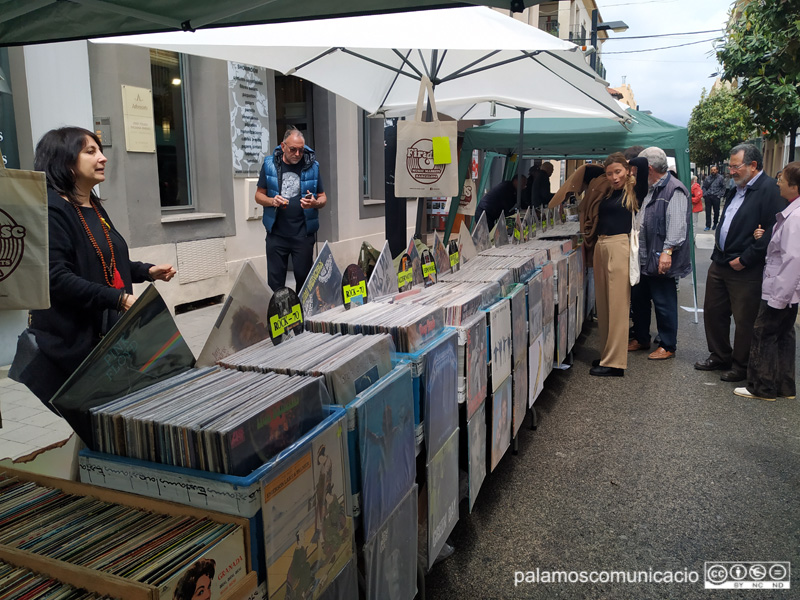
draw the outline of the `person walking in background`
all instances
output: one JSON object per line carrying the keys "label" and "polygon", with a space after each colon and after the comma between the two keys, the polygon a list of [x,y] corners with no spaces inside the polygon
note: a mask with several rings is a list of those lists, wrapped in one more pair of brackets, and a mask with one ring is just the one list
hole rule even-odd
{"label": "person walking in background", "polygon": [[676,177],[669,173],[666,154],[659,147],[649,147],[639,155],[648,161],[648,182],[651,187],[643,203],[639,218],[640,226],[639,250],[640,282],[631,290],[631,301],[633,316],[633,339],[628,346],[628,351],[650,349],[651,302],[655,310],[658,333],[659,347],[648,356],[649,360],[661,360],[673,358],[676,352],[678,319],[677,280],[691,273],[690,245],[687,241],[690,215],[687,189]]}
{"label": "person walking in background", "polygon": [[[763,266],[776,214],[786,208],[786,201],[782,198],[775,181],[764,173],[762,154],[753,144],[741,144],[732,148],[730,156],[730,170],[736,186],[727,198],[719,226],[716,231],[715,244],[707,277],[704,304],[704,323],[709,355],[707,359],[694,364],[695,369],[707,371],[723,370],[720,380],[731,382],[743,381],[746,376],[755,320],[759,310]],[[761,227],[767,232],[759,239],[754,239],[753,231]],[[733,348],[730,342],[731,315],[735,325]]]}
{"label": "person walking in background", "polygon": [[132,292],[132,284],[157,280],[170,281],[176,273],[171,264],[155,265],[130,260],[127,243],[114,226],[93,187],[106,180],[106,159],[100,139],[92,132],[78,127],[65,127],[47,132],[36,145],[34,161],[34,170],[46,172],[48,207],[50,309],[30,311],[28,328],[20,337],[16,354],[9,373],[10,378],[24,384],[45,404],[59,389],[136,299]]}
{"label": "person walking in background", "polygon": [[[754,326],[753,338],[747,371],[746,386],[734,389],[734,395],[772,401],[777,397],[794,398],[796,393],[795,376],[795,326],[800,298],[800,209],[800,162],[796,161],[788,164],[779,176],[777,181],[781,195],[790,205],[778,214],[767,249],[759,309]],[[764,229],[759,228],[754,233],[754,240],[764,236]]]}
{"label": "person walking in background", "polygon": [[691,180],[691,193],[693,220],[693,227],[696,231],[698,224],[698,213],[703,212],[703,192],[696,175],[692,175]]}
{"label": "person walking in background", "polygon": [[[720,203],[720,199],[725,195],[726,187],[725,179],[719,173],[718,166],[712,166],[710,170],[710,174],[704,179],[701,188],[705,204],[706,216],[705,231],[716,230],[719,221]],[[713,226],[712,223],[712,209],[713,211]]]}

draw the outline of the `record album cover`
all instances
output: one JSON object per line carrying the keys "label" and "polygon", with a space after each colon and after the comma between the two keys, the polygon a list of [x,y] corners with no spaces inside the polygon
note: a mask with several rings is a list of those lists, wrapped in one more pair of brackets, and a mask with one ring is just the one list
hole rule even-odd
{"label": "record album cover", "polygon": [[58,391],[50,401],[60,415],[64,417],[83,442],[92,450],[97,450],[88,410],[169,378],[192,367],[195,361],[170,312],[154,285],[149,285],[135,303],[112,328]]}
{"label": "record album cover", "polygon": [[437,282],[437,270],[433,255],[428,248],[422,250],[420,257],[424,283],[425,287],[429,287]]}
{"label": "record album cover", "polygon": [[492,392],[495,392],[510,374],[512,365],[512,337],[510,304],[508,299],[503,298],[488,309],[489,317],[489,340],[488,345],[492,382]]}
{"label": "record album cover", "polygon": [[[448,245],[448,258],[451,274],[459,271],[461,264],[461,256],[459,240],[462,239],[460,235],[458,239],[451,239]],[[468,234],[464,239],[468,239],[471,244],[471,238]],[[462,222],[462,227],[464,226]]]}
{"label": "record album cover", "polygon": [[476,250],[479,253],[491,247],[491,241],[486,214],[484,211],[480,217],[472,232],[472,239]]}
{"label": "record album cover", "polygon": [[[443,274],[450,273],[452,269],[448,252],[437,232],[434,232],[433,251],[433,255],[435,262],[437,276]],[[457,243],[455,247],[457,249]]]}
{"label": "record album cover", "polygon": [[269,303],[268,310],[268,318],[272,342],[276,345],[303,332],[304,314],[300,301],[295,291],[286,286],[275,291]]}
{"label": "record album cover", "polygon": [[361,512],[365,539],[371,538],[383,524],[412,486],[416,475],[414,409],[411,370],[407,367],[394,371],[359,396],[354,402],[358,431],[361,491]]}
{"label": "record album cover", "polygon": [[529,385],[527,351],[527,347],[526,351],[520,360],[514,366],[512,375],[513,381],[512,416],[512,437],[516,437],[523,423],[527,410],[529,395],[528,389]]}
{"label": "record album cover", "polygon": [[550,322],[543,325],[543,334],[542,338],[543,346],[543,358],[544,374],[543,378],[546,378],[551,372],[553,368],[555,360],[555,326],[554,322]]}
{"label": "record album cover", "polygon": [[[460,264],[463,265],[467,263],[478,255],[478,251],[473,240],[473,238],[464,222],[462,222],[460,227],[458,239],[458,248],[460,256]],[[452,247],[450,250],[452,262]],[[488,228],[487,230],[487,240],[488,238]]]}
{"label": "record album cover", "polygon": [[230,355],[254,344],[269,338],[269,331],[267,314],[269,302],[272,296],[272,291],[248,259],[244,264],[222,308],[196,363],[197,367],[210,366]]}
{"label": "record album cover", "polygon": [[487,465],[486,451],[487,447],[486,403],[484,400],[467,423],[468,433],[468,475],[469,511],[472,512],[476,499],[486,475]]}
{"label": "record album cover", "polygon": [[465,324],[466,330],[465,364],[467,419],[471,418],[480,404],[486,400],[488,379],[486,313],[480,311],[475,317]]}
{"label": "record album cover", "polygon": [[345,465],[346,439],[343,429],[344,416],[320,431],[310,440],[283,456],[264,482],[262,496],[268,599],[318,598],[353,557],[353,520],[347,516],[345,499],[346,483]]}
{"label": "record album cover", "polygon": [[533,341],[528,350],[528,366],[529,373],[528,382],[528,406],[532,407],[534,403],[540,394],[543,388],[544,374],[545,371],[544,366],[543,336],[541,334]]}
{"label": "record album cover", "polygon": [[509,238],[507,228],[506,215],[502,210],[500,216],[495,226],[492,239],[495,247],[501,247],[509,244]]}
{"label": "record album cover", "polygon": [[542,331],[543,318],[542,297],[542,285],[541,272],[534,275],[527,283],[528,320],[529,334],[529,344],[541,335]]}
{"label": "record album cover", "polygon": [[355,264],[351,264],[346,267],[342,280],[342,295],[345,308],[349,310],[353,305],[362,305],[366,303],[368,299],[366,277],[361,267]]}
{"label": "record album cover", "polygon": [[403,253],[400,257],[397,264],[397,288],[399,292],[405,292],[411,290],[414,284],[415,276],[412,258],[408,253]]}
{"label": "record album cover", "polygon": [[434,561],[439,554],[458,519],[459,484],[458,469],[458,455],[459,433],[455,431],[440,450],[429,462],[427,467],[428,509],[428,569],[432,568]]}
{"label": "record album cover", "polygon": [[494,470],[510,445],[511,435],[512,389],[512,377],[508,376],[501,384],[493,395],[492,399],[491,430],[491,441],[490,472]]}
{"label": "record album cover", "polygon": [[398,279],[396,270],[394,266],[389,247],[388,240],[384,245],[368,282],[368,296],[372,300],[397,293],[398,289]]}
{"label": "record album cover", "polygon": [[438,452],[454,430],[458,429],[458,358],[457,335],[455,331],[449,330],[434,343],[430,345],[424,356],[424,371],[421,394],[424,405],[424,425],[428,459]]}
{"label": "record album cover", "polygon": [[309,317],[343,304],[341,285],[342,279],[342,274],[335,261],[329,245],[326,241],[313,264],[299,295],[301,305],[305,316]]}
{"label": "record album cover", "polygon": [[507,295],[510,299],[512,326],[512,356],[513,364],[515,365],[522,361],[526,352],[528,344],[528,318],[526,302],[525,286],[521,284],[513,284]]}
{"label": "record album cover", "polygon": [[417,522],[418,518],[417,505],[418,488],[414,484],[383,525],[372,538],[367,540],[364,546],[364,562],[366,581],[366,600],[413,600],[417,592]]}

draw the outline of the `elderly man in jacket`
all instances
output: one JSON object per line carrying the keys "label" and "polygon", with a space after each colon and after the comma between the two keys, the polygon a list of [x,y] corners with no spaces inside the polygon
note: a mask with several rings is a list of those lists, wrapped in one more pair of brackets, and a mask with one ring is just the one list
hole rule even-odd
{"label": "elderly man in jacket", "polygon": [[[725,205],[715,237],[715,246],[711,258],[712,262],[708,270],[704,303],[704,321],[709,357],[694,364],[697,370],[723,370],[720,380],[731,382],[743,381],[746,377],[755,319],[758,313],[761,297],[762,275],[767,247],[770,240],[777,213],[786,208],[786,202],[781,196],[776,181],[763,172],[763,160],[761,152],[752,144],[740,144],[731,149],[729,166],[735,187],[727,193]],[[735,326],[733,348],[730,342],[730,325],[732,315]],[[757,241],[753,234],[758,227],[766,231]]]}
{"label": "elderly man in jacket", "polygon": [[648,159],[650,189],[643,202],[639,216],[640,230],[639,246],[640,282],[631,289],[631,302],[633,314],[633,339],[629,344],[628,351],[650,349],[651,302],[655,310],[660,346],[648,356],[649,360],[664,360],[676,356],[678,319],[677,280],[691,273],[690,242],[687,238],[691,214],[688,189],[668,171],[667,156],[661,148],[651,147],[642,151],[639,156]]}

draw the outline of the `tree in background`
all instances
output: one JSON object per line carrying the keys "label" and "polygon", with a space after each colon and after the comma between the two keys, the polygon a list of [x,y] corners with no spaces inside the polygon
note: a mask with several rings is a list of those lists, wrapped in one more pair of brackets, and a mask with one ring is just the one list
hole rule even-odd
{"label": "tree in background", "polygon": [[717,57],[723,66],[723,81],[738,81],[737,97],[752,111],[754,121],[770,139],[782,139],[786,134],[790,135],[789,160],[793,160],[797,129],[800,125],[800,63],[797,59],[800,54],[800,0],[753,0],[748,2],[740,1],[736,3],[723,41],[717,48]]}
{"label": "tree in background", "polygon": [[690,160],[700,167],[721,163],[727,158],[732,147],[751,137],[754,128],[749,109],[739,102],[733,93],[724,87],[719,87],[707,96],[704,88],[700,101],[693,109],[688,124]]}

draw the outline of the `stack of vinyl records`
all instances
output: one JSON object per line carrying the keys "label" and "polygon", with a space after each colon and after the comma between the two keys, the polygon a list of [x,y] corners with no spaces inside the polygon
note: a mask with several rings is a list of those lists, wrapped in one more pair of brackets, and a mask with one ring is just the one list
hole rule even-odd
{"label": "stack of vinyl records", "polygon": [[443,275],[439,280],[450,282],[494,282],[499,283],[503,291],[514,282],[514,275],[512,271],[508,269],[480,269],[470,268],[476,258],[457,272]]}
{"label": "stack of vinyl records", "polygon": [[71,600],[112,600],[112,597],[89,592],[74,587],[47,576],[35,573],[27,569],[14,566],[0,560],[0,595],[4,598],[61,598]]}
{"label": "stack of vinyl records", "polygon": [[397,352],[414,352],[423,346],[427,340],[442,330],[444,323],[444,310],[440,307],[402,305],[370,302],[361,306],[355,306],[349,310],[339,307],[323,312],[306,320],[305,324],[307,329],[313,332],[372,335],[382,333],[388,333],[392,336]]}
{"label": "stack of vinyl records", "polygon": [[91,410],[98,451],[166,464],[244,477],[294,442],[324,419],[323,404],[330,403],[321,378],[270,373],[245,372],[212,367],[191,370]]}
{"label": "stack of vinyl records", "polygon": [[182,571],[195,564],[206,561],[212,566],[210,580],[214,580],[213,564],[219,567],[230,564],[231,557],[240,555],[244,546],[244,532],[238,524],[214,522],[210,519],[154,513],[85,496],[71,494],[0,473],[0,545],[41,557],[47,561],[58,561],[158,587],[162,598],[172,598],[181,582]]}
{"label": "stack of vinyl records", "polygon": [[468,320],[482,308],[490,305],[500,297],[500,285],[496,283],[441,283],[427,288],[416,288],[407,293],[395,295],[393,302],[397,304],[440,306],[444,309],[446,326],[457,326]]}
{"label": "stack of vinyl records", "polygon": [[514,277],[514,281],[518,283],[527,280],[537,267],[537,258],[529,253],[512,256],[480,255],[468,264],[467,270],[475,269],[480,270],[503,270],[507,269],[511,271]]}
{"label": "stack of vinyl records", "polygon": [[267,339],[218,362],[221,366],[243,371],[274,372],[290,375],[305,375],[324,376],[329,394],[333,402],[340,405],[347,405],[360,393],[391,370],[391,356],[394,350],[394,345],[390,334],[344,336],[307,332],[275,346]]}

